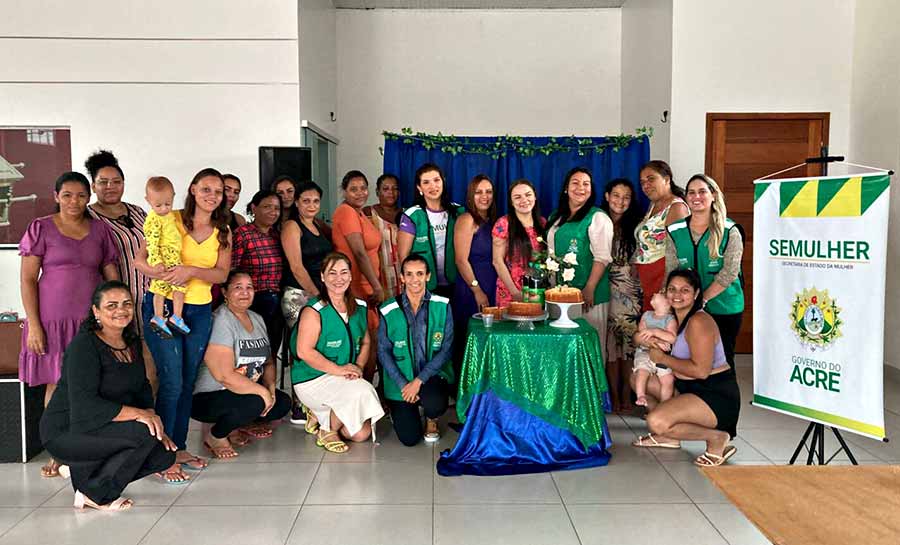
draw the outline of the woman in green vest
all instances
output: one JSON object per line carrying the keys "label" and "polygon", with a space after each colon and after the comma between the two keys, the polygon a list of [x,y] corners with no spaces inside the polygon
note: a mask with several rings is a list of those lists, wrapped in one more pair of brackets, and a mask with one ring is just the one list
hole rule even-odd
{"label": "woman in green vest", "polygon": [[392,423],[396,434],[404,445],[413,446],[423,439],[423,429],[419,410],[421,405],[425,418],[424,438],[426,442],[437,442],[440,437],[437,419],[446,412],[448,405],[449,386],[453,381],[453,369],[451,359],[453,340],[453,321],[448,298],[432,293],[425,288],[431,276],[428,262],[420,254],[410,254],[401,264],[401,277],[404,288],[400,295],[383,303],[379,309],[382,316],[378,330],[378,355],[383,373],[384,393],[390,407]]}
{"label": "woman in green vest", "polygon": [[437,165],[430,163],[425,163],[415,173],[416,185],[416,193],[413,206],[404,211],[401,216],[397,240],[398,258],[400,262],[413,252],[424,256],[433,273],[427,287],[431,292],[447,297],[452,295],[453,287],[457,274],[453,242],[453,235],[456,219],[464,210],[462,206],[451,201],[443,173]]}
{"label": "woman in green vest", "polygon": [[322,263],[321,274],[324,287],[319,296],[307,302],[292,333],[290,342],[292,362],[291,377],[295,395],[309,411],[306,431],[317,434],[317,444],[332,453],[342,453],[350,449],[343,439],[358,442],[371,437],[373,424],[385,415],[374,387],[363,378],[363,369],[367,361],[371,345],[367,329],[367,309],[365,301],[353,298],[349,291],[351,280],[351,267],[349,257],[336,251],[325,257]]}
{"label": "woman in green vest", "polygon": [[584,303],[584,318],[597,330],[605,362],[607,342],[607,321],[610,297],[610,288],[607,267],[612,260],[611,251],[614,227],[608,215],[595,206],[595,189],[590,171],[582,167],[575,167],[566,174],[556,209],[551,215],[548,222],[547,237],[548,251],[561,259],[566,253],[574,253],[577,261],[574,278],[570,284],[581,290]]}
{"label": "woman in green vest", "polygon": [[668,226],[669,240],[666,249],[666,273],[677,268],[692,268],[700,275],[703,291],[702,295],[704,308],[713,318],[718,326],[728,363],[733,366],[736,340],[740,330],[744,308],[743,281],[741,271],[743,248],[742,232],[738,224],[727,218],[727,211],[723,195],[718,185],[712,178],[702,174],[696,174],[690,178],[686,187],[687,201],[692,215]]}

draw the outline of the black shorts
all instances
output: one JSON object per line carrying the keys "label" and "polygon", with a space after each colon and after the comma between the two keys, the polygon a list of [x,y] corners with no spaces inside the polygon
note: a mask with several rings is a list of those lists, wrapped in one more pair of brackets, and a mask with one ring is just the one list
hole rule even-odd
{"label": "black shorts", "polygon": [[676,379],[675,387],[680,394],[694,394],[710,407],[717,420],[716,429],[729,433],[731,438],[735,438],[740,406],[740,393],[735,374],[733,369],[724,372],[712,375],[702,380],[690,380]]}

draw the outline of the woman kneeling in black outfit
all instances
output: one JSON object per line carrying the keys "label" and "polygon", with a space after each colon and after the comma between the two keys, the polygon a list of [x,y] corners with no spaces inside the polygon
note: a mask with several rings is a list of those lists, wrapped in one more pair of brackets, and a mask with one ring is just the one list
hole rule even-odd
{"label": "woman kneeling in black outfit", "polygon": [[[680,394],[657,406],[661,384],[652,374],[647,386],[649,407],[653,410],[647,415],[647,423],[651,433],[636,440],[633,446],[653,448],[680,448],[680,440],[704,440],[707,445],[706,451],[693,462],[699,466],[719,466],[736,453],[736,447],[727,443],[735,436],[740,406],[740,395],[734,370],[727,362],[720,334],[713,318],[702,310],[701,287],[700,277],[693,270],[678,269],[671,272],[666,285],[666,295],[671,304],[679,323],[678,335],[669,355],[656,348],[649,349],[651,361],[671,368],[676,378],[675,387]],[[642,344],[647,342],[640,332],[635,335],[635,343]]]}
{"label": "woman kneeling in black outfit", "polygon": [[66,467],[60,467],[62,474],[70,473],[75,494],[75,507],[105,510],[124,510],[133,506],[132,500],[119,497],[128,484],[143,477],[166,469],[174,463],[176,446],[165,434],[160,418],[155,414],[151,387],[146,377],[141,341],[134,328],[134,304],[128,286],[118,281],[109,281],[98,286],[93,293],[91,311],[65,352],[61,379],[41,419],[40,432],[45,448]]}
{"label": "woman kneeling in black outfit", "polygon": [[254,423],[259,425],[251,430],[254,436],[263,437],[271,434],[269,423],[284,417],[291,408],[291,397],[275,388],[275,367],[265,323],[260,315],[248,309],[254,300],[254,285],[248,273],[236,270],[230,273],[223,288],[225,303],[215,311],[210,339],[195,385],[192,407],[192,418],[213,426],[205,426],[204,445],[215,458],[231,458],[238,455],[229,439],[240,439],[235,433]]}

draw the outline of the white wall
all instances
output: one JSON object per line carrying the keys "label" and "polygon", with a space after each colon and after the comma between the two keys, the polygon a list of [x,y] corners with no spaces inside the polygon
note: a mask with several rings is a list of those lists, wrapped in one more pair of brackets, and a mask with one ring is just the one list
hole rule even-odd
{"label": "white wall", "polygon": [[[893,0],[867,0],[857,3],[853,41],[853,60],[849,159],[855,162],[900,171],[900,48],[900,29],[895,25],[900,18],[900,4]],[[900,329],[900,239],[900,178],[895,175],[892,180],[886,293],[885,346],[885,358],[887,364],[900,369],[900,337],[892,333]]]}
{"label": "white wall", "polygon": [[671,109],[672,77],[672,0],[627,0],[621,9],[622,25],[622,89],[621,124],[623,131],[629,132],[636,128],[646,126],[653,128],[654,134],[651,140],[651,157],[669,161],[670,124],[661,122],[663,111]]}
{"label": "white wall", "polygon": [[496,11],[468,10],[338,10],[338,110],[341,144],[338,148],[338,174],[354,167],[373,179],[382,171],[382,160],[377,148],[383,145],[382,131],[412,127],[417,130],[462,135],[606,135],[620,132],[621,12],[617,8],[596,10]]}
{"label": "white wall", "polygon": [[679,180],[693,172],[702,171],[705,165],[705,116],[707,112],[757,112],[830,111],[830,150],[837,154],[847,154],[849,145],[850,83],[854,5],[853,0],[754,0],[675,0],[673,13],[672,96],[670,147],[671,166]]}
{"label": "white wall", "polygon": [[[264,145],[299,145],[297,9],[296,0],[265,0],[118,2],[90,0],[69,3],[44,0],[5,0],[0,25],[0,58],[4,59],[0,80],[0,125],[67,125],[71,127],[73,167],[82,171],[85,158],[99,146],[113,150],[126,173],[126,201],[143,202],[143,183],[150,175],[163,174],[174,180],[179,200],[194,173],[207,165],[238,174],[244,181],[244,203],[258,186],[257,146]],[[21,309],[17,278],[19,259],[14,251],[0,251],[0,309]]]}
{"label": "white wall", "polygon": [[334,136],[338,136],[338,123],[330,121],[330,112],[337,112],[337,53],[336,12],[330,0],[299,0],[299,37],[300,51],[299,55],[300,69],[299,79],[300,87],[300,119],[307,119]]}

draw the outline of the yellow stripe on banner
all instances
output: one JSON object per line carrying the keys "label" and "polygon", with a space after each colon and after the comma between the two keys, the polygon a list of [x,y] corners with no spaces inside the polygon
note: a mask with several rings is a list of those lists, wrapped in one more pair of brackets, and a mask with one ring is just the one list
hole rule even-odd
{"label": "yellow stripe on banner", "polygon": [[861,215],[861,197],[862,177],[853,177],[846,181],[843,186],[834,196],[828,204],[819,212],[818,216],[823,217],[853,217]]}
{"label": "yellow stripe on banner", "polygon": [[781,214],[781,217],[816,217],[817,213],[817,198],[818,180],[812,180],[807,182],[799,192],[794,197],[789,204]]}

